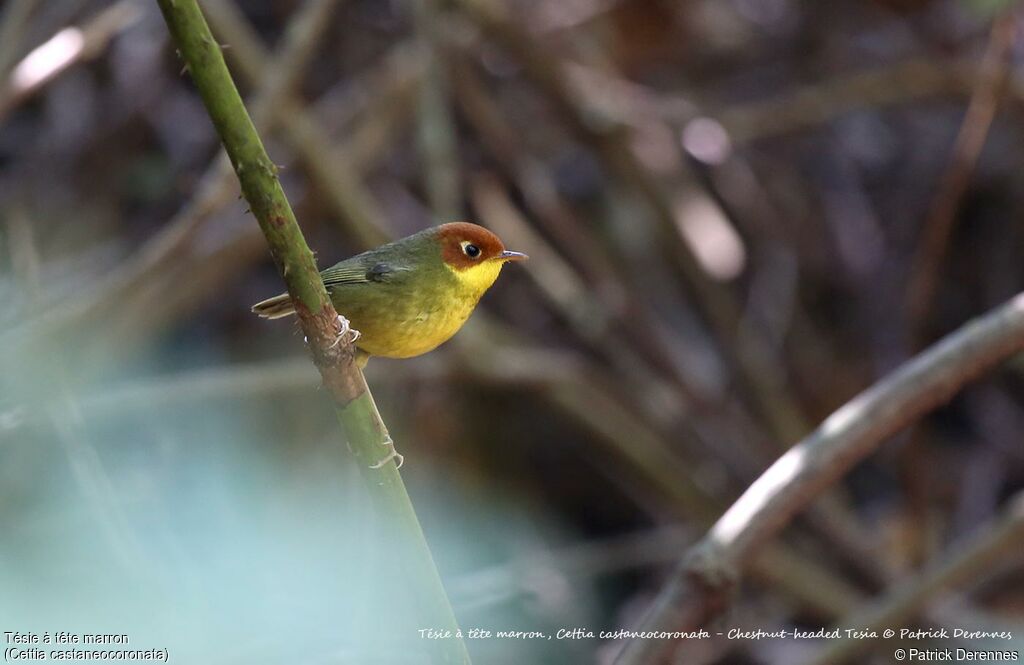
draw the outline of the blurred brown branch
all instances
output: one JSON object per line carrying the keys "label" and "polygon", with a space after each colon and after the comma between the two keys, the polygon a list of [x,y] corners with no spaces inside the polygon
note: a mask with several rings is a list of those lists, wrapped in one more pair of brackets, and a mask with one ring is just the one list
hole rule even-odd
{"label": "blurred brown branch", "polygon": [[[202,228],[212,220],[217,212],[237,197],[237,183],[227,158],[221,153],[208,167],[193,198],[151,238],[130,257],[86,290],[46,315],[43,325],[52,330],[60,330],[85,317],[108,319],[115,316],[137,335],[143,332],[142,320],[151,331],[176,310],[174,298],[193,299],[195,292],[189,292],[179,279],[169,280],[175,285],[169,294],[154,277],[167,277],[183,266],[182,262]],[[317,0],[306,4],[295,16],[277,62],[265,62],[267,73],[252,105],[252,117],[258,128],[268,128],[277,116],[280,103],[288,95],[310,60],[337,0]],[[223,269],[252,257],[261,257],[263,244],[256,231],[247,226],[239,235],[234,248],[224,261],[215,262]],[[162,302],[160,318],[151,314],[141,317],[137,313],[150,310],[153,302]],[[188,280],[186,284],[202,292],[213,293],[196,280]]]}
{"label": "blurred brown branch", "polygon": [[916,348],[920,345],[923,325],[935,299],[942,266],[956,223],[961,201],[966,192],[998,109],[1010,68],[1010,58],[1017,31],[1017,14],[1011,11],[997,18],[993,24],[986,52],[979,66],[976,81],[965,116],[954,144],[950,161],[939,183],[937,192],[924,222],[920,244],[912,262],[906,292],[907,326]]}
{"label": "blurred brown branch", "polygon": [[[612,174],[638,195],[653,217],[656,253],[663,255],[681,278],[697,310],[712,333],[717,349],[736,374],[736,385],[768,429],[773,452],[784,449],[808,430],[807,420],[790,389],[775,350],[756,329],[741,330],[741,308],[737,296],[726,286],[713,280],[695,258],[693,251],[681,234],[673,202],[665,186],[637,156],[629,125],[616,120],[590,101],[587,91],[574,86],[564,61],[539,42],[535,36],[511,19],[505,6],[492,0],[461,0],[457,3],[480,27],[482,31],[516,58],[528,79],[545,95],[581,142],[591,147]],[[835,544],[836,551],[860,562],[874,560],[874,555],[866,546],[866,531],[844,501],[837,496],[824,499],[811,514],[817,529]],[[622,265],[621,271],[635,291],[642,293],[645,285],[635,278],[635,265],[624,252],[616,254]],[[887,567],[879,563],[865,567],[880,574]],[[674,136],[670,128],[663,128],[663,133]],[[686,174],[678,174],[685,182]]]}
{"label": "blurred brown branch", "polygon": [[[876,600],[841,621],[842,629],[874,631],[880,634],[886,628],[905,626],[921,613],[942,593],[985,577],[992,568],[1004,562],[1017,560],[1024,549],[1024,495],[1017,495],[1000,517],[986,524],[978,525],[976,533],[966,542],[953,546],[947,554],[927,565],[925,569],[893,588]],[[873,641],[858,639],[832,640],[810,661],[808,665],[836,665],[849,661],[877,644]]]}
{"label": "blurred brown branch", "polygon": [[417,141],[421,166],[428,201],[437,222],[451,221],[459,217],[461,209],[460,175],[458,167],[457,140],[451,105],[451,69],[440,27],[444,24],[441,0],[412,0],[412,13],[419,50],[426,62],[424,75],[419,82],[417,105]]}
{"label": "blurred brown branch", "polygon": [[[836,411],[811,434],[772,465],[715,524],[703,540],[688,553],[643,622],[643,630],[673,630],[697,628],[724,611],[742,569],[750,557],[820,493],[889,437],[927,412],[947,401],[960,387],[1024,348],[1024,295],[1019,295],[1008,303],[951,334]],[[617,661],[624,664],[650,662],[672,648],[674,643],[661,640],[634,640],[628,643]]]}
{"label": "blurred brown branch", "polygon": [[[364,247],[373,247],[387,240],[387,235],[380,229],[384,216],[379,210],[373,197],[366,189],[359,174],[339,149],[332,149],[326,139],[328,134],[296,99],[283,96],[274,107],[275,117],[281,122],[289,141],[302,159],[314,180],[339,211],[344,228],[358,239]],[[243,79],[255,84],[261,80],[271,59],[267,51],[232,0],[215,0],[208,3],[209,20],[216,35],[233,46],[226,54],[238,68]]]}
{"label": "blurred brown branch", "polygon": [[39,0],[8,0],[0,13],[0,81],[5,81],[22,48],[21,37],[36,5]]}
{"label": "blurred brown branch", "polygon": [[[101,11],[81,27],[68,27],[61,30],[45,43],[37,47],[12,69],[9,76],[4,76],[0,68],[0,123],[14,109],[72,67],[99,55],[116,35],[136,22],[143,15],[140,7],[132,0],[121,0]],[[17,18],[16,10],[12,7],[10,17]]]}
{"label": "blurred brown branch", "polygon": [[805,419],[784,385],[784,379],[764,363],[772,352],[756,334],[737,337],[741,309],[735,295],[726,287],[710,278],[698,262],[680,233],[673,204],[664,186],[638,158],[631,143],[630,128],[589,102],[586,92],[574,87],[563,62],[538,42],[534,36],[511,20],[502,6],[491,0],[460,0],[458,4],[479,24],[482,30],[510,53],[522,64],[525,74],[549,99],[582,142],[591,147],[617,178],[638,194],[652,215],[658,247],[680,274],[698,310],[712,332],[721,352],[736,371],[739,385],[768,425],[780,449],[806,432]]}

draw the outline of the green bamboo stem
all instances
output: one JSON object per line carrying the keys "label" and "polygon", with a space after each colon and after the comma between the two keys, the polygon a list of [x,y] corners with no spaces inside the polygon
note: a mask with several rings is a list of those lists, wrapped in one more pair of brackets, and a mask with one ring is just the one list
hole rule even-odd
{"label": "green bamboo stem", "polygon": [[423,646],[437,663],[469,663],[469,657],[453,612],[409,497],[393,460],[376,469],[370,466],[386,456],[388,434],[360,369],[353,362],[352,336],[346,334],[323,284],[313,256],[303,236],[277,176],[277,168],[267,154],[228,71],[219,45],[213,38],[196,0],[157,0],[172,37],[194,81],[240,181],[242,192],[259,224],[296,307],[299,320],[324,383],[335,402],[337,416],[347,436],[349,447],[363,476],[384,533],[388,536],[388,547],[397,551],[417,607],[417,619],[425,626],[450,631],[451,639],[424,640]]}

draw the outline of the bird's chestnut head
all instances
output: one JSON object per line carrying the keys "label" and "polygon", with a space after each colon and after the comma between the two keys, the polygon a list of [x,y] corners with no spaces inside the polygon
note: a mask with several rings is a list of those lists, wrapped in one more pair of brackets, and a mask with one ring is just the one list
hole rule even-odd
{"label": "bird's chestnut head", "polygon": [[437,226],[437,236],[441,246],[442,258],[449,267],[459,272],[470,270],[488,263],[490,267],[510,261],[524,260],[528,258],[524,253],[507,250],[498,236],[483,227],[465,222],[456,222]]}

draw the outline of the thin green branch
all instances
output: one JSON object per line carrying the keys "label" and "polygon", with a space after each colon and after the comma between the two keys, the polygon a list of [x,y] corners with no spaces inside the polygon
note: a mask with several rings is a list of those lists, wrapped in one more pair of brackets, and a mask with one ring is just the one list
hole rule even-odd
{"label": "thin green branch", "polygon": [[[377,468],[371,468],[385,454],[388,435],[360,370],[352,361],[354,353],[352,341],[337,314],[321,280],[313,255],[306,243],[277,176],[277,168],[267,154],[230,75],[221,52],[195,0],[157,0],[168,28],[210,115],[238,177],[242,192],[259,224],[295,304],[299,320],[324,383],[334,400],[338,417],[347,435],[349,446],[365,479],[383,531],[389,538],[388,545],[398,553],[414,597],[418,617],[424,625],[449,630],[454,637],[460,632],[413,508],[393,459]],[[460,637],[427,641],[423,646],[431,651],[434,663],[469,663],[469,656]]]}

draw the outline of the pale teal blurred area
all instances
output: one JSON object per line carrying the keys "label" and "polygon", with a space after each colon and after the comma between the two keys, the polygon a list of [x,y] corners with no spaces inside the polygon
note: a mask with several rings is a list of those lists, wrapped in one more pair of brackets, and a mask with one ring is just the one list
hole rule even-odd
{"label": "pale teal blurred area", "polygon": [[[25,372],[17,382],[23,393],[48,396],[29,403],[19,400],[6,379],[0,468],[0,630],[127,634],[132,648],[167,648],[173,663],[427,663],[415,613],[401,570],[378,538],[374,512],[346,450],[327,398],[316,389],[315,370],[297,358],[283,364],[297,384],[251,397],[209,398],[190,394],[190,382],[202,394],[203,369],[166,376],[133,376],[129,367],[93,368],[94,381],[55,370],[52,384]],[[434,443],[409,432],[398,442],[407,459],[403,471],[443,576],[457,590],[452,599],[464,628],[533,631],[592,624],[596,616],[563,579],[550,579],[542,587],[476,584],[473,576],[568,536],[565,528],[512,486],[482,486],[464,470],[438,468],[426,452]],[[494,639],[470,645],[482,663],[559,662],[582,657],[581,644],[566,641]],[[55,353],[35,366],[53,368]],[[219,376],[231,376],[231,367],[218,367]],[[386,414],[393,401],[378,398]],[[155,358],[134,367],[161,365]]]}

